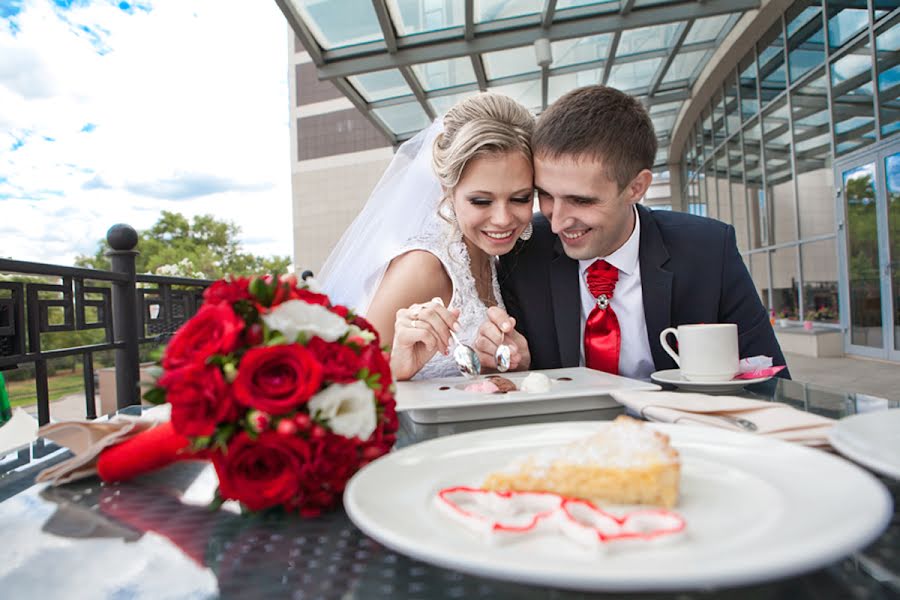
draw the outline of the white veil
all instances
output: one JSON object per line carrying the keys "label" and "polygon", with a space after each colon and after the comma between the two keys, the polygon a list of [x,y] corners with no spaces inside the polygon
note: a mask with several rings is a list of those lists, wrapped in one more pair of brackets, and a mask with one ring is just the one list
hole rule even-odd
{"label": "white veil", "polygon": [[329,256],[316,278],[333,303],[346,305],[358,313],[365,315],[390,261],[397,256],[411,237],[424,231],[428,224],[438,218],[437,209],[442,193],[439,182],[432,169],[432,147],[435,137],[443,128],[442,120],[437,119],[428,127],[401,145],[362,210],[343,235]]}

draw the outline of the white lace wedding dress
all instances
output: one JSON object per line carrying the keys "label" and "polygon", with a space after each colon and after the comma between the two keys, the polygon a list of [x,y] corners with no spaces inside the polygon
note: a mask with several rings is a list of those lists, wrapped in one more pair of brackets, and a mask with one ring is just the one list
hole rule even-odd
{"label": "white lace wedding dress", "polygon": [[[438,258],[451,279],[453,290],[449,307],[460,309],[459,323],[461,327],[456,336],[464,343],[473,345],[480,325],[486,320],[488,306],[479,298],[474,277],[472,276],[468,251],[459,229],[438,218],[431,222],[426,230],[410,239],[404,246],[403,252],[414,250],[426,250]],[[436,353],[413,378],[413,380],[430,379],[461,375],[452,355]],[[491,258],[491,288],[496,305],[505,309],[500,292],[497,276],[496,259]]]}

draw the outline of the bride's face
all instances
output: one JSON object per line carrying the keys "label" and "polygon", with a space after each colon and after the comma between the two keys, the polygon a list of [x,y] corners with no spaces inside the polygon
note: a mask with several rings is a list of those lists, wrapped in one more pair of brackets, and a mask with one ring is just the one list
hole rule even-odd
{"label": "bride's face", "polygon": [[506,254],[512,249],[519,236],[531,220],[533,207],[533,169],[531,161],[518,151],[474,158],[468,162],[458,183],[453,191],[452,198],[453,207],[462,233],[469,243],[494,256]]}

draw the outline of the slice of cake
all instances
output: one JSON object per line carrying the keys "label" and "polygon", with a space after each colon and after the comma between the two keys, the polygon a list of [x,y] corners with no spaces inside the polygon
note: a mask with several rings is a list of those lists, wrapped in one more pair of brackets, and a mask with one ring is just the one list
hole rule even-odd
{"label": "slice of cake", "polygon": [[601,504],[644,504],[670,508],[676,504],[679,495],[680,463],[678,452],[670,446],[668,437],[639,421],[626,416],[620,416],[596,433],[563,446],[546,450],[518,459],[504,470],[490,474],[481,487],[486,490],[507,491],[553,492],[565,496],[585,499]]}

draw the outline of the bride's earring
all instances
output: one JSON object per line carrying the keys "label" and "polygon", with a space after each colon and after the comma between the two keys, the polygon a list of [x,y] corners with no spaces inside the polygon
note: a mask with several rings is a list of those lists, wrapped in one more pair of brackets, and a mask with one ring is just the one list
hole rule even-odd
{"label": "bride's earring", "polygon": [[519,237],[521,240],[525,241],[529,240],[532,236],[533,232],[533,226],[531,222],[529,222],[522,232]]}

